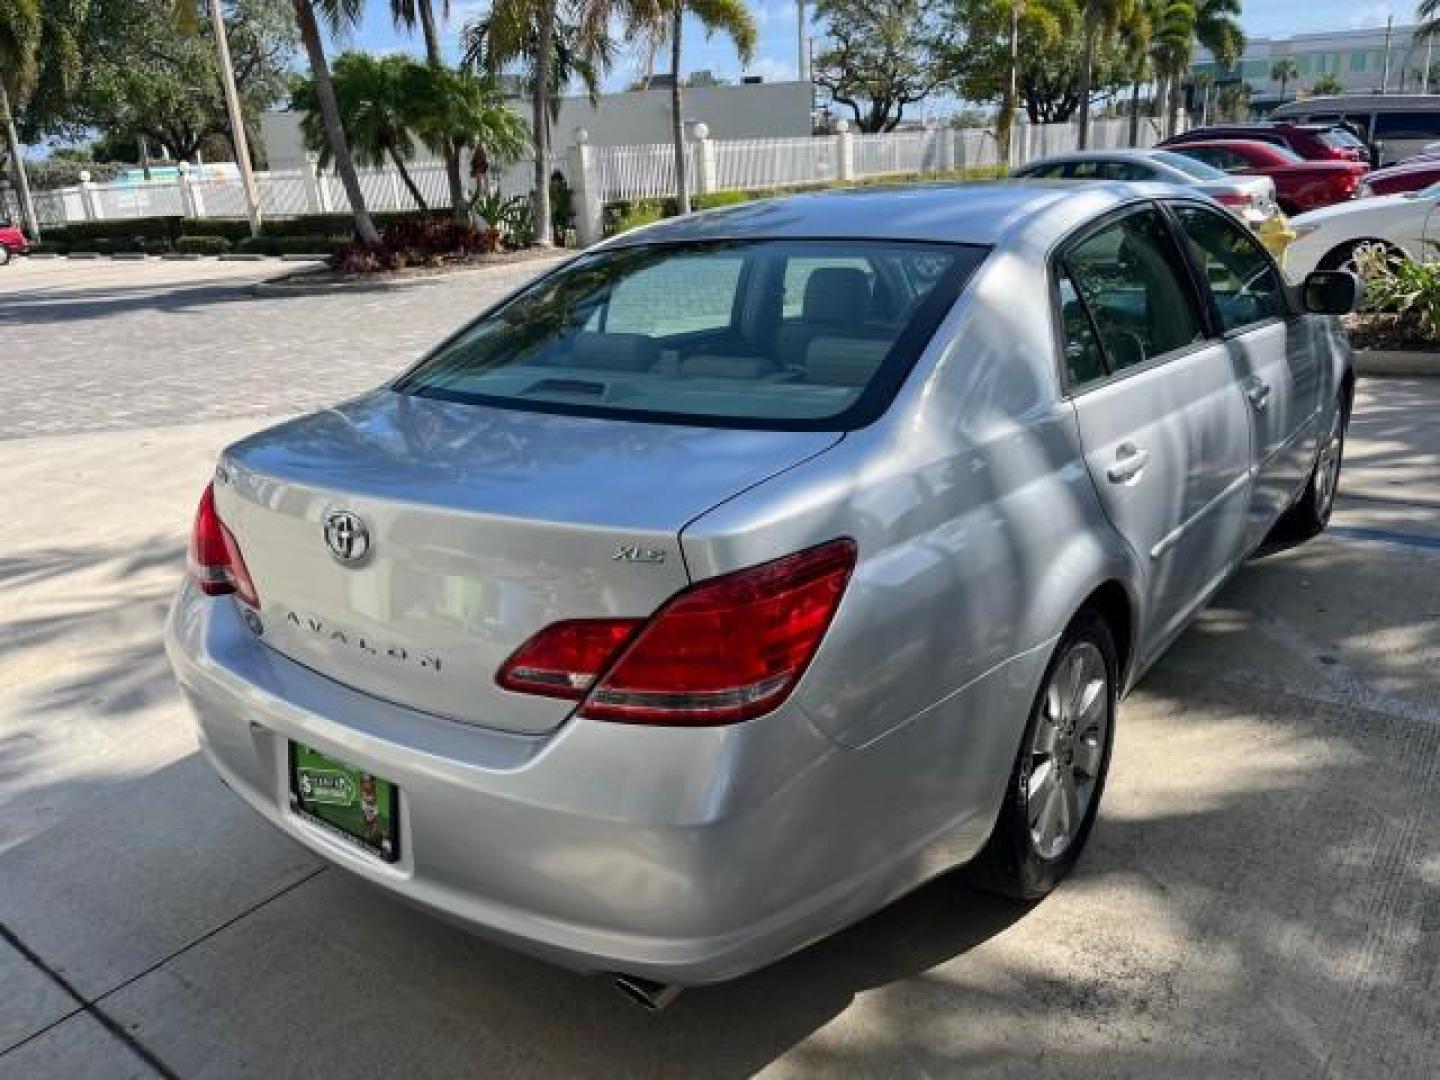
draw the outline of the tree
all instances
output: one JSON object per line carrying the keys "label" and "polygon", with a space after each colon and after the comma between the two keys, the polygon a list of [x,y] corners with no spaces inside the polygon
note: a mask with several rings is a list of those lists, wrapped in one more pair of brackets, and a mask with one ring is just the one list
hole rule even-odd
{"label": "tree", "polygon": [[1217,107],[1220,118],[1229,121],[1239,121],[1248,118],[1251,94],[1249,84],[1242,82],[1228,84],[1220,91],[1217,101]]}
{"label": "tree", "polygon": [[[476,77],[473,73],[428,64],[412,65],[405,84],[406,96],[410,102],[415,134],[433,151],[457,162],[466,148],[494,164],[519,160],[529,150],[530,134],[523,120],[510,110],[493,82]],[[464,204],[454,213],[457,220],[463,219]]]}
{"label": "tree", "polygon": [[1311,88],[1311,94],[1317,96],[1325,96],[1343,94],[1345,89],[1339,79],[1334,74],[1323,74],[1316,79]]}
{"label": "tree", "polygon": [[494,77],[515,66],[522,67],[531,99],[534,170],[535,243],[543,247],[553,243],[552,218],[548,180],[551,117],[557,114],[560,94],[573,79],[580,78],[594,101],[598,98],[600,78],[611,62],[614,47],[607,22],[614,7],[610,0],[494,0],[486,16],[465,26],[461,34],[465,66],[481,68]]}
{"label": "tree", "polygon": [[[428,62],[432,67],[441,68],[445,66],[432,0],[389,0],[391,13],[396,25],[413,30],[418,23],[421,28]],[[464,193],[458,157],[447,154],[444,159],[447,180],[453,214],[458,218],[464,211]],[[449,0],[442,0],[444,14],[448,16],[450,7]]]}
{"label": "tree", "polygon": [[380,236],[368,212],[353,158],[346,138],[318,24],[316,1],[333,34],[339,33],[346,27],[358,23],[364,0],[293,0],[300,36],[308,57],[315,94],[324,132],[354,216],[356,233],[362,243],[372,246],[380,244]]}
{"label": "tree", "polygon": [[757,34],[756,24],[743,0],[641,0],[627,6],[632,32],[647,40],[653,52],[668,41],[671,54],[671,113],[678,209],[681,214],[689,214],[691,206],[684,126],[683,101],[683,79],[681,73],[684,19],[688,13],[697,19],[708,37],[719,31],[732,40],[743,63],[748,63],[753,55]]}
{"label": "tree", "polygon": [[1280,87],[1279,94],[1283,101],[1286,89],[1290,81],[1298,77],[1299,72],[1296,59],[1292,56],[1286,56],[1278,59],[1273,63],[1270,72],[1271,79],[1279,83]]}
{"label": "tree", "polygon": [[1176,98],[1171,88],[1178,88],[1181,77],[1190,64],[1195,33],[1196,11],[1190,0],[1161,0],[1157,10],[1159,21],[1152,30],[1150,60],[1157,77],[1156,117],[1163,117],[1168,102]]}
{"label": "tree", "polygon": [[[1209,51],[1221,68],[1229,68],[1238,60],[1245,48],[1245,35],[1238,21],[1241,11],[1241,0],[1194,0],[1195,20],[1194,41]],[[1173,89],[1167,121],[1167,134],[1175,134],[1180,98],[1180,83],[1178,78],[1172,82]],[[1193,47],[1186,52],[1185,65],[1188,69]]]}
{"label": "tree", "polygon": [[[1001,160],[1007,159],[1014,118],[1023,103],[1032,122],[1064,109],[1064,104],[1049,92],[1060,81],[1048,77],[1056,72],[1056,57],[1065,54],[1079,21],[1075,0],[950,0],[940,11],[941,37],[932,43],[942,81],[967,101],[1000,103],[995,125]],[[1063,59],[1058,66],[1069,68]]]}
{"label": "tree", "polygon": [[[399,54],[381,58],[364,53],[346,52],[336,59],[332,72],[334,92],[345,134],[356,161],[367,166],[379,166],[392,161],[410,194],[422,210],[429,207],[405,165],[415,152],[413,129],[418,103],[410,92],[412,79],[411,69],[421,65]],[[333,152],[327,139],[313,79],[305,79],[296,84],[292,97],[292,107],[301,113],[301,131],[309,148],[318,152],[320,165],[327,166],[333,161]]]}
{"label": "tree", "polygon": [[36,50],[41,37],[41,13],[34,0],[0,0],[0,123],[3,123],[6,149],[19,198],[25,227],[33,239],[39,236],[38,223],[30,193],[26,171],[11,104],[12,94],[18,101],[28,90],[36,72]]}
{"label": "tree", "polygon": [[1101,35],[1112,36],[1120,23],[1130,17],[1134,0],[1082,0],[1082,48],[1080,66],[1078,130],[1078,146],[1083,149],[1088,145],[1091,100],[1093,96],[1097,49]]}
{"label": "tree", "polygon": [[923,100],[935,91],[945,76],[936,61],[937,42],[944,42],[945,33],[928,0],[817,0],[814,19],[823,24],[827,43],[814,60],[813,80],[836,102],[850,110],[858,127],[865,132],[893,131],[903,119],[906,107]]}
{"label": "tree", "polygon": [[[233,139],[223,97],[213,35],[208,21],[182,20],[167,5],[136,5],[103,0],[94,7],[85,38],[86,66],[81,88],[58,128],[71,136],[95,128],[109,135],[165,146],[176,158],[191,159],[217,137],[228,143]],[[246,130],[254,136],[260,113],[285,97],[291,76],[290,65],[298,40],[289,0],[230,0],[223,13]],[[190,2],[184,10],[195,14]]]}

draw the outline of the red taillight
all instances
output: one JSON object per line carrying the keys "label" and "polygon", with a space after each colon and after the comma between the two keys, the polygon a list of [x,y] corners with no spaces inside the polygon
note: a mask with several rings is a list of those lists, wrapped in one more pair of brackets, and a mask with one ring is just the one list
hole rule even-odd
{"label": "red taillight", "polygon": [[207,485],[200,502],[193,528],[188,558],[190,573],[203,593],[211,596],[233,594],[251,607],[259,607],[259,599],[234,536],[219,518],[214,504],[213,485]]}
{"label": "red taillight", "polygon": [[1255,201],[1254,197],[1248,194],[1240,193],[1220,193],[1215,196],[1216,201],[1227,207],[1242,208],[1251,206]]}
{"label": "red taillight", "polygon": [[583,700],[579,714],[590,718],[633,723],[700,726],[732,723],[768,712],[784,702],[806,669],[834,615],[855,564],[856,548],[852,540],[841,539],[755,567],[703,582],[676,595],[645,623],[633,619],[569,621],[552,625],[530,639],[502,667],[497,680],[508,689]]}

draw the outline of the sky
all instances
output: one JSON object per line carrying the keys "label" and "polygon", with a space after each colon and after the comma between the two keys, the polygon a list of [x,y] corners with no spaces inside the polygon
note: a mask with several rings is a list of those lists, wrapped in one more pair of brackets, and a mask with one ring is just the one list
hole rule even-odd
{"label": "sky", "polygon": [[[1413,21],[1414,0],[1308,0],[1303,6],[1292,0],[1244,0],[1242,23],[1250,36],[1280,37],[1319,31],[1384,26],[1387,16],[1394,15],[1397,24]],[[794,79],[797,72],[797,16],[794,0],[748,0],[760,31],[755,60],[743,73],[761,75],[768,81]],[[346,44],[377,52],[422,50],[417,36],[396,31],[388,14],[388,0],[366,0],[365,18]],[[720,36],[706,42],[700,27],[691,20],[685,28],[684,72],[706,69],[735,81],[743,72],[730,41]],[[455,0],[443,34],[447,49],[458,56],[456,43],[461,25],[487,10],[490,0]],[[606,89],[622,89],[643,72],[644,57],[633,53],[621,56],[607,80]],[[668,59],[662,58],[655,67],[666,71]]]}

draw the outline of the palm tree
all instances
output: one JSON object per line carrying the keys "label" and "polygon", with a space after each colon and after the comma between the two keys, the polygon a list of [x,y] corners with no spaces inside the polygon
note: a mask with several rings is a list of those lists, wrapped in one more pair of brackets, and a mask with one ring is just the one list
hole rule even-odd
{"label": "palm tree", "polygon": [[[432,67],[440,68],[445,66],[434,9],[431,0],[390,0],[390,9],[395,25],[413,30],[417,23],[421,26],[427,61]],[[447,155],[444,159],[447,181],[453,213],[458,217],[464,212],[465,197],[458,156]],[[450,8],[449,0],[442,0],[442,14],[448,18]]]}
{"label": "palm tree", "polygon": [[380,236],[368,212],[353,158],[346,138],[318,23],[316,7],[334,33],[358,23],[363,9],[363,0],[293,0],[299,32],[309,60],[316,101],[324,133],[354,216],[357,236],[365,245],[379,245]]}
{"label": "palm tree", "polygon": [[1082,150],[1088,146],[1090,113],[1095,57],[1099,36],[1113,32],[1128,16],[1135,0],[1084,0],[1082,8],[1082,30],[1083,38],[1080,71],[1078,127],[1078,145]]}
{"label": "palm tree", "polygon": [[743,64],[748,64],[753,54],[758,33],[755,22],[743,0],[640,0],[628,6],[634,31],[655,51],[667,42],[670,46],[672,82],[671,93],[672,124],[678,209],[680,214],[690,213],[691,205],[684,129],[683,86],[681,71],[684,20],[687,14],[697,18],[708,37],[719,31],[731,39]]}
{"label": "palm tree", "polygon": [[[376,57],[366,53],[347,52],[336,59],[331,77],[344,131],[356,161],[367,166],[380,166],[392,161],[410,194],[423,211],[429,207],[404,163],[415,154],[415,141],[410,129],[414,126],[417,102],[410,90],[412,68],[426,69],[403,56]],[[326,134],[313,80],[302,80],[293,92],[292,106],[302,113],[301,127],[307,146],[318,152],[320,164],[327,167],[334,158]]]}
{"label": "palm tree", "polygon": [[1001,11],[1008,22],[1007,39],[1007,72],[1005,88],[996,122],[996,135],[1000,160],[1008,160],[1014,120],[1019,110],[1019,84],[1021,64],[1021,36],[1043,48],[1053,45],[1074,28],[1075,6],[1068,0],[998,0]]}
{"label": "palm tree", "polygon": [[1138,146],[1140,101],[1141,92],[1150,70],[1150,51],[1156,28],[1156,23],[1161,16],[1161,5],[1158,0],[1143,0],[1132,5],[1127,18],[1119,28],[1122,40],[1124,65],[1131,83],[1131,97],[1129,109],[1128,146]]}
{"label": "palm tree", "polygon": [[[529,150],[530,134],[524,122],[506,107],[503,97],[492,81],[480,79],[470,72],[428,65],[412,65],[405,95],[413,104],[415,134],[432,150],[456,161],[465,149],[484,154],[488,161],[503,163],[518,160]],[[464,204],[454,212],[457,221],[463,220],[466,208]]]}
{"label": "palm tree", "polygon": [[1164,103],[1171,98],[1171,86],[1177,84],[1188,64],[1192,52],[1195,32],[1196,12],[1191,0],[1157,0],[1157,21],[1152,29],[1150,51],[1150,59],[1157,81],[1155,111],[1157,118],[1164,115]]}
{"label": "palm tree", "polygon": [[0,0],[0,121],[3,125],[5,141],[26,230],[34,240],[39,238],[39,229],[11,104],[12,92],[17,99],[27,91],[36,71],[36,52],[41,36],[41,21],[39,9],[34,0]]}
{"label": "palm tree", "polygon": [[516,65],[524,68],[532,109],[532,142],[534,150],[535,243],[541,247],[552,244],[551,202],[548,178],[551,117],[558,115],[559,96],[571,81],[579,78],[594,101],[598,99],[600,80],[614,56],[614,44],[609,32],[608,18],[614,0],[494,0],[487,15],[462,28],[463,65],[482,69],[495,76]]}
{"label": "palm tree", "polygon": [[1280,97],[1283,102],[1288,83],[1299,75],[1297,60],[1292,56],[1278,58],[1271,67],[1270,76],[1272,80],[1277,81],[1280,85]]}
{"label": "palm tree", "polygon": [[1440,0],[1420,0],[1417,7],[1416,13],[1419,24],[1414,34],[1414,38],[1418,40],[1440,34]]}
{"label": "palm tree", "polygon": [[[1238,60],[1245,47],[1245,35],[1239,23],[1241,0],[1196,0],[1194,7],[1195,13],[1194,41],[1211,53],[1221,69],[1229,68]],[[1180,81],[1176,79],[1172,87],[1171,107],[1167,123],[1167,132],[1174,135],[1180,100]],[[1193,49],[1186,52],[1185,65],[1187,69]]]}

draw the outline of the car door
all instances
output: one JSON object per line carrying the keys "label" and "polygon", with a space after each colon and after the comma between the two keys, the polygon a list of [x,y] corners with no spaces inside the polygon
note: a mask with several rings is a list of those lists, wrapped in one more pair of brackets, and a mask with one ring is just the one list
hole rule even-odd
{"label": "car door", "polygon": [[1228,346],[1207,334],[1205,319],[1189,268],[1163,210],[1147,202],[1091,228],[1063,246],[1055,263],[1067,379],[1086,463],[1107,516],[1134,551],[1146,574],[1141,651],[1147,658],[1165,644],[1243,552],[1249,493],[1250,438],[1246,403],[1236,379]]}
{"label": "car door", "polygon": [[1170,204],[1191,253],[1194,268],[1209,302],[1213,324],[1230,352],[1246,400],[1252,439],[1254,480],[1247,537],[1249,547],[1257,546],[1306,482],[1314,454],[1323,390],[1319,361],[1306,324],[1292,307],[1280,270],[1252,234],[1223,213],[1196,203]]}

